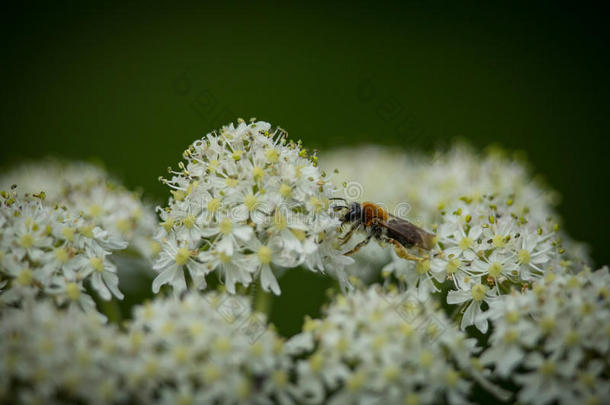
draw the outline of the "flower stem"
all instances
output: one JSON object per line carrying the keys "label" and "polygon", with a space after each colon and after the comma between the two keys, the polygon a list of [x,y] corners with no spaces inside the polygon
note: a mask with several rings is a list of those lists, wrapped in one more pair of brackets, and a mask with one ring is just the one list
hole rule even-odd
{"label": "flower stem", "polygon": [[107,316],[110,323],[120,324],[122,317],[120,308],[118,302],[114,299],[107,301],[101,300],[101,312]]}
{"label": "flower stem", "polygon": [[269,316],[271,312],[272,302],[273,297],[271,293],[266,292],[261,288],[256,288],[253,304],[254,306],[253,310],[259,312]]}

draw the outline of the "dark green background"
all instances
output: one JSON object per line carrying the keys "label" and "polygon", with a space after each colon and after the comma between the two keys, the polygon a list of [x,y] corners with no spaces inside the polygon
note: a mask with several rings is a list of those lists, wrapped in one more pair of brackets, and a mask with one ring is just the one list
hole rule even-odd
{"label": "dark green background", "polygon": [[[156,180],[170,164],[175,166],[185,146],[208,131],[239,117],[256,117],[281,126],[314,149],[370,142],[429,150],[458,136],[479,147],[494,143],[526,152],[537,171],[564,196],[560,209],[570,234],[591,244],[597,264],[609,263],[608,152],[605,141],[608,128],[608,33],[602,28],[605,14],[592,8],[549,2],[506,4],[421,2],[398,5],[378,3],[301,4],[216,2],[212,5],[169,6],[101,3],[94,5],[51,4],[28,4],[2,11],[1,164],[6,165],[28,158],[56,155],[68,158],[99,159],[131,187],[141,187],[149,197],[163,201],[168,193]],[[285,293],[278,301],[293,308],[281,323],[288,333],[299,327],[304,312],[314,312],[328,283],[308,275],[291,275],[282,284]]]}

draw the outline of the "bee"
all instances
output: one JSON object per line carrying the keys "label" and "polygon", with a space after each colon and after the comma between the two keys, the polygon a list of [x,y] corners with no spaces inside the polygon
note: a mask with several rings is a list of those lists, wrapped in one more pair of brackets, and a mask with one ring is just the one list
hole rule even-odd
{"label": "bee", "polygon": [[411,254],[407,249],[415,247],[421,250],[430,250],[437,240],[435,235],[420,228],[410,222],[392,215],[378,205],[371,202],[353,202],[349,205],[344,198],[332,198],[336,200],[343,201],[344,205],[332,207],[334,211],[345,211],[340,218],[341,226],[350,223],[351,227],[340,239],[342,245],[346,244],[357,230],[361,229],[367,233],[367,237],[353,248],[344,254],[349,255],[356,252],[374,238],[379,241],[388,243],[394,246],[394,250],[398,256],[406,260],[421,261],[426,260],[426,257],[422,257]]}

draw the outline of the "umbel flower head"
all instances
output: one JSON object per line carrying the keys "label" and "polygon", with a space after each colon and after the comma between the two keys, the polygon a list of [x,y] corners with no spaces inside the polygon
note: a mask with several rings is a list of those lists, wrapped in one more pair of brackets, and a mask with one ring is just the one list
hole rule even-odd
{"label": "umbel flower head", "polygon": [[304,358],[295,364],[299,399],[303,403],[360,404],[381,403],[434,404],[439,403],[462,404],[467,402],[474,380],[500,394],[505,393],[493,388],[483,376],[482,370],[473,357],[478,352],[475,339],[469,339],[451,324],[440,309],[434,307],[434,301],[424,302],[411,293],[384,292],[379,286],[375,285],[363,291],[353,291],[344,296],[338,296],[326,311],[323,319],[306,319],[303,331],[287,342],[286,346],[290,353],[297,354]]}
{"label": "umbel flower head", "polygon": [[503,379],[509,378],[520,387],[517,398],[523,404],[584,404],[607,403],[610,396],[610,366],[608,362],[610,355],[610,271],[605,267],[593,272],[586,268],[579,273],[560,271],[547,273],[544,278],[536,281],[532,288],[521,294],[514,292],[493,304],[498,308],[494,312],[494,327],[489,346],[480,359],[484,364],[493,367],[496,377]]}
{"label": "umbel flower head", "polygon": [[118,288],[118,278],[115,265],[108,259],[112,252],[125,248],[125,241],[113,239],[106,231],[82,216],[73,216],[73,211],[56,205],[52,206],[43,203],[44,194],[33,196],[27,194],[22,197],[13,190],[0,192],[0,304],[5,305],[20,305],[27,297],[51,296],[59,306],[66,303],[70,306],[78,306],[86,310],[95,310],[95,302],[85,291],[85,283],[89,283],[102,299],[109,300],[113,296],[122,299],[123,295]]}
{"label": "umbel flower head", "polygon": [[33,305],[18,309],[11,308],[0,312],[0,397],[12,403],[36,402],[53,403],[155,403],[176,404],[205,403],[244,404],[291,403],[290,360],[285,351],[283,342],[267,324],[264,315],[248,311],[251,305],[246,298],[215,293],[203,296],[191,292],[180,299],[160,299],[136,308],[132,322],[123,331],[102,322],[95,316],[71,309],[61,310],[43,299]]}
{"label": "umbel flower head", "polygon": [[543,277],[546,271],[570,266],[556,232],[557,224],[549,218],[541,222],[527,212],[516,210],[512,199],[487,195],[476,198],[465,196],[442,208],[440,214],[441,220],[436,230],[437,245],[427,254],[429,258],[417,264],[403,260],[394,255],[392,261],[383,269],[386,276],[392,275],[407,284],[408,288],[416,291],[423,299],[433,292],[448,291],[447,304],[461,304],[462,329],[473,324],[484,334],[487,330],[490,311],[483,311],[490,303],[514,289],[521,290],[531,287],[532,282]]}
{"label": "umbel flower head", "polygon": [[107,403],[118,402],[126,397],[120,389],[122,370],[118,368],[117,358],[125,352],[119,348],[125,345],[125,340],[113,324],[103,322],[95,312],[84,313],[76,308],[59,309],[47,299],[33,301],[21,308],[4,308],[0,314],[0,334],[2,341],[0,348],[0,398],[9,403],[61,403],[83,401],[87,403]]}
{"label": "umbel flower head", "polygon": [[173,297],[158,299],[135,309],[133,322],[128,329],[129,349],[131,353],[119,367],[126,371],[127,390],[141,403],[150,403],[160,398],[166,403],[211,403],[236,404],[247,403],[258,404],[270,403],[272,397],[279,403],[289,403],[291,384],[289,379],[291,362],[284,348],[284,342],[268,324],[265,315],[250,310],[252,304],[247,297],[214,292],[207,293],[191,292],[178,300]]}
{"label": "umbel flower head", "polygon": [[[520,156],[510,156],[508,152],[496,147],[481,153],[464,144],[457,143],[447,150],[440,150],[429,156],[420,152],[404,152],[373,146],[341,149],[323,153],[321,164],[326,171],[337,171],[332,178],[335,183],[346,182],[348,186],[345,191],[346,198],[383,203],[391,213],[407,215],[418,224],[433,224],[439,220],[440,208],[465,195],[477,198],[483,195],[513,193],[515,210],[521,210],[526,208],[537,221],[542,221],[549,216],[553,216],[553,210],[558,200],[556,192],[548,188],[540,179],[533,176],[527,162]],[[395,208],[401,212],[395,213]]]}
{"label": "umbel flower head", "polygon": [[35,162],[21,164],[0,176],[0,188],[9,189],[13,184],[17,184],[21,193],[45,193],[44,204],[61,205],[72,211],[73,216],[81,215],[89,221],[106,230],[113,239],[120,239],[128,243],[128,248],[146,259],[151,260],[159,250],[158,243],[151,239],[158,223],[153,207],[143,202],[138,193],[130,191],[113,179],[100,167],[83,162],[62,162],[48,159]]}
{"label": "umbel flower head", "polygon": [[[510,203],[510,212],[520,218],[525,216],[530,224],[545,224],[550,216],[558,221],[554,208],[557,201],[557,193],[550,189],[538,178],[533,175],[524,159],[517,156],[513,158],[507,153],[496,147],[480,153],[465,145],[457,144],[448,150],[436,152],[433,156],[412,152],[402,152],[374,146],[342,149],[323,153],[321,163],[328,172],[337,171],[332,177],[336,184],[345,183],[344,197],[358,201],[372,201],[381,205],[391,213],[432,231],[436,224],[443,224],[457,207],[461,199],[480,204],[485,196],[495,196],[495,202]],[[391,261],[390,249],[382,249],[375,244],[369,244],[367,249],[355,255],[356,263],[347,270],[364,279],[374,278],[375,272]],[[590,262],[582,246],[575,243],[559,230],[564,247],[582,261]]]}
{"label": "umbel flower head", "polygon": [[162,285],[170,284],[177,293],[186,289],[185,269],[196,288],[206,288],[205,276],[214,271],[225,284],[228,292],[235,293],[237,283],[246,286],[258,278],[264,290],[279,294],[280,290],[275,274],[278,269],[304,266],[314,271],[326,271],[337,277],[343,286],[348,283],[343,268],[353,260],[341,255],[336,238],[338,221],[328,213],[328,199],[335,190],[318,169],[316,155],[311,156],[297,143],[287,140],[285,131],[272,128],[267,122],[253,121],[248,124],[240,120],[237,126],[231,124],[196,141],[184,152],[185,162],[180,162],[178,171],[171,171],[172,177],[162,181],[173,190],[168,205],[159,211],[163,222],[156,237],[163,248],[154,266],[159,273],[153,284],[153,291],[157,292]]}

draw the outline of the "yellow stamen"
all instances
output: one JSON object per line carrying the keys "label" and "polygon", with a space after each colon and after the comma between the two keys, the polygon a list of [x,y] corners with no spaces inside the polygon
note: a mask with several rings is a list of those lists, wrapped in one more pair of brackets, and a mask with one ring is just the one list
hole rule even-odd
{"label": "yellow stamen", "polygon": [[471,292],[474,301],[480,302],[484,300],[487,288],[485,285],[481,284],[477,284],[472,287]]}
{"label": "yellow stamen", "polygon": [[72,282],[66,284],[66,293],[69,298],[74,301],[77,301],[80,297],[81,292],[79,287],[76,283]]}
{"label": "yellow stamen", "polygon": [[60,262],[63,263],[67,262],[69,258],[69,255],[66,249],[61,247],[60,248],[56,248],[54,252],[55,254],[56,259]]}
{"label": "yellow stamen", "polygon": [[505,242],[503,237],[501,236],[503,235],[495,234],[492,239],[492,242],[495,247],[500,248],[504,247],[505,246]]}
{"label": "yellow stamen", "polygon": [[255,181],[259,181],[264,177],[265,173],[264,169],[260,167],[255,167],[253,170],[253,177]]}
{"label": "yellow stamen", "polygon": [[529,251],[525,250],[526,249],[521,249],[518,253],[518,261],[522,264],[527,264],[530,262],[531,258]]}
{"label": "yellow stamen", "polygon": [[175,256],[175,260],[176,264],[180,266],[185,265],[188,261],[192,254],[192,252],[188,249],[184,247],[180,247],[182,248],[179,248]]}
{"label": "yellow stamen", "polygon": [[466,250],[472,247],[474,243],[474,241],[469,237],[464,237],[459,241],[458,245],[461,250]]}
{"label": "yellow stamen", "polygon": [[285,198],[289,197],[292,191],[292,188],[288,185],[284,183],[283,182],[280,186],[279,191],[281,196]]}
{"label": "yellow stamen", "polygon": [[25,233],[21,238],[19,243],[22,248],[26,249],[32,247],[34,242],[34,239],[32,235],[28,233]]}
{"label": "yellow stamen", "polygon": [[214,198],[210,200],[207,205],[207,208],[210,213],[215,213],[220,208],[221,204],[221,202],[219,198]]}
{"label": "yellow stamen", "polygon": [[98,272],[103,272],[104,270],[104,264],[102,259],[97,257],[94,257],[90,258],[90,263],[93,268]]}
{"label": "yellow stamen", "polygon": [[34,279],[32,270],[28,268],[23,268],[19,273],[16,279],[18,283],[24,286],[27,286],[31,284],[33,280]]}
{"label": "yellow stamen", "polygon": [[269,264],[271,261],[272,257],[272,253],[270,248],[266,246],[261,246],[258,251],[258,257],[259,259],[262,264]]}
{"label": "yellow stamen", "polygon": [[250,194],[251,195],[246,196],[244,200],[244,204],[250,212],[255,211],[259,204],[257,199],[254,195]]}
{"label": "yellow stamen", "polygon": [[220,232],[224,235],[229,235],[232,231],[233,227],[233,223],[232,222],[229,218],[224,218],[220,223],[219,228],[220,226]]}
{"label": "yellow stamen", "polygon": [[265,155],[266,159],[271,163],[275,163],[279,161],[279,153],[277,150],[272,148],[268,148],[267,150],[266,148]]}
{"label": "yellow stamen", "polygon": [[502,264],[498,262],[494,262],[492,263],[491,263],[488,269],[488,272],[491,277],[496,278],[500,276],[502,272],[503,268]]}

